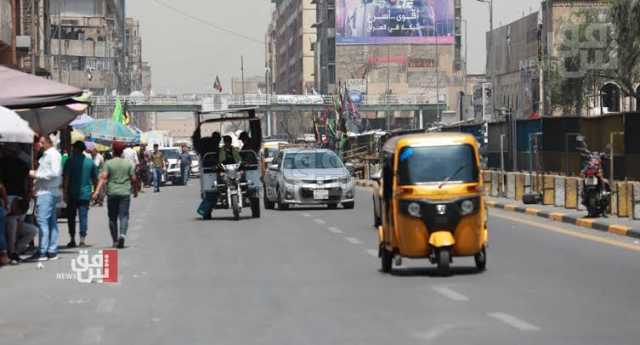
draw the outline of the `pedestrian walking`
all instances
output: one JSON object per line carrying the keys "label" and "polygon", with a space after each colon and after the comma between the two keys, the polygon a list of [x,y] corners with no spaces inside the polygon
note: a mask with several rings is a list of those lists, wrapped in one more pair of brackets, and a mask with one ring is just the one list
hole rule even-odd
{"label": "pedestrian walking", "polygon": [[128,229],[130,210],[131,195],[137,198],[137,184],[138,182],[133,165],[121,156],[126,145],[120,142],[113,142],[113,158],[106,162],[100,177],[97,188],[93,195],[94,199],[98,198],[102,189],[106,187],[108,215],[110,232],[113,242],[113,246],[119,248],[124,248]]}
{"label": "pedestrian walking", "polygon": [[159,149],[159,144],[154,144],[153,148],[153,152],[150,157],[152,165],[154,182],[154,192],[160,192],[160,186],[163,172],[165,168],[165,158],[163,154]]}
{"label": "pedestrian walking", "polygon": [[191,153],[190,155],[187,145],[182,145],[182,152],[179,154],[178,159],[180,163],[181,176],[183,185],[186,185],[188,182],[192,161]]}
{"label": "pedestrian walking", "polygon": [[76,247],[75,235],[76,233],[76,216],[79,217],[80,238],[79,245],[83,248],[86,244],[86,239],[88,228],[88,214],[92,191],[97,186],[98,174],[97,169],[93,161],[85,156],[83,152],[86,148],[85,144],[81,141],[77,141],[73,145],[72,155],[67,162],[64,169],[63,190],[63,197],[67,205],[68,227],[70,238],[67,248],[72,248]]}
{"label": "pedestrian walking", "polygon": [[39,142],[40,146],[44,151],[38,162],[38,169],[29,171],[30,177],[35,178],[35,186],[37,217],[39,229],[39,248],[27,261],[41,261],[54,260],[58,259],[58,248],[59,230],[57,222],[57,205],[61,198],[60,191],[62,180],[62,170],[61,155],[56,149],[51,138],[47,135],[40,137]]}

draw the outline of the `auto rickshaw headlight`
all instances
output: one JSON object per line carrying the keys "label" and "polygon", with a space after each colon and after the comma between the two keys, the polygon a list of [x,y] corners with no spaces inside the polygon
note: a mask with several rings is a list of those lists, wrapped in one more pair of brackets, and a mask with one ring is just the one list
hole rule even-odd
{"label": "auto rickshaw headlight", "polygon": [[465,200],[460,204],[461,214],[464,216],[468,215],[474,212],[475,208],[474,202],[471,200]]}
{"label": "auto rickshaw headlight", "polygon": [[409,204],[407,210],[410,215],[414,217],[419,218],[421,217],[421,208],[419,204],[414,202],[413,202]]}

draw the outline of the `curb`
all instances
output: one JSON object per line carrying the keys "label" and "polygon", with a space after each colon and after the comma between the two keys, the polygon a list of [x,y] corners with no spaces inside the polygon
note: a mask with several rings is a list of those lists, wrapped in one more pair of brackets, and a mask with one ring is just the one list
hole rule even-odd
{"label": "curb", "polygon": [[636,239],[640,239],[640,229],[635,229],[624,225],[610,224],[604,222],[600,222],[596,219],[580,217],[569,215],[559,212],[549,212],[530,207],[525,207],[512,204],[501,203],[490,200],[485,201],[489,207],[491,207],[513,212],[531,215],[555,221],[600,231],[628,237]]}

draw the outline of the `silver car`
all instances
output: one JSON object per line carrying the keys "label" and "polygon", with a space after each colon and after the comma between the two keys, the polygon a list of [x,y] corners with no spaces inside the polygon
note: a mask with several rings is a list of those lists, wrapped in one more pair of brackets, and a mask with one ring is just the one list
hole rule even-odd
{"label": "silver car", "polygon": [[326,205],[330,208],[336,208],[341,203],[345,209],[352,209],[355,205],[355,190],[354,181],[348,169],[339,157],[332,151],[325,149],[285,149],[278,154],[268,167],[264,177],[265,188],[264,199],[265,208],[272,209],[277,205],[279,209],[287,209],[291,205]]}

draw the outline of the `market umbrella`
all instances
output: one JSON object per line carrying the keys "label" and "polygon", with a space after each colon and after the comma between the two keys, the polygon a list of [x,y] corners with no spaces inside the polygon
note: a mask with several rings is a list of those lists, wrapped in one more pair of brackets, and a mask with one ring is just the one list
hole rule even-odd
{"label": "market umbrella", "polygon": [[82,133],[88,138],[86,139],[102,144],[109,145],[114,141],[121,141],[127,143],[136,143],[136,133],[126,126],[110,119],[99,119],[85,125],[77,128]]}
{"label": "market umbrella", "polygon": [[39,134],[43,135],[51,133],[64,127],[76,118],[80,114],[86,110],[88,106],[87,104],[79,103],[75,104],[37,108],[23,108],[15,110],[18,115],[28,122],[32,129]]}
{"label": "market umbrella", "polygon": [[72,98],[82,95],[83,91],[77,88],[30,74],[24,73],[4,66],[0,66],[0,105],[11,109],[30,108],[36,108],[68,104],[78,102]]}
{"label": "market umbrella", "polygon": [[14,111],[0,106],[0,142],[23,143],[34,143],[34,131],[29,127],[28,123],[18,116]]}
{"label": "market umbrella", "polygon": [[95,119],[85,113],[82,114],[75,118],[69,125],[75,128],[76,127],[80,127],[94,121]]}

